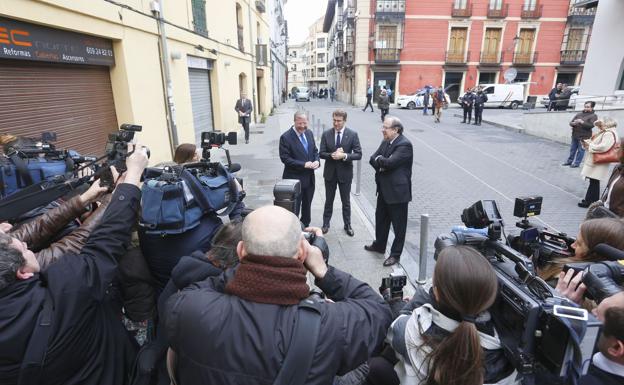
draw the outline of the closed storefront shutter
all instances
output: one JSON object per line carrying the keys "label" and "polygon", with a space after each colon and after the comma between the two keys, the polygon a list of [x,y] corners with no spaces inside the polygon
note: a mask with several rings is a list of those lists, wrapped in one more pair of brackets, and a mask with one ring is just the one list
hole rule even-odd
{"label": "closed storefront shutter", "polygon": [[195,134],[195,144],[199,145],[201,138],[201,132],[214,130],[212,110],[212,103],[210,81],[210,71],[205,69],[189,68],[189,75],[193,118]]}
{"label": "closed storefront shutter", "polygon": [[7,133],[18,136],[39,137],[42,132],[57,132],[56,146],[60,149],[73,149],[84,155],[103,155],[108,134],[118,129],[109,71],[109,67],[60,64],[51,64],[19,61],[0,60],[0,133]]}

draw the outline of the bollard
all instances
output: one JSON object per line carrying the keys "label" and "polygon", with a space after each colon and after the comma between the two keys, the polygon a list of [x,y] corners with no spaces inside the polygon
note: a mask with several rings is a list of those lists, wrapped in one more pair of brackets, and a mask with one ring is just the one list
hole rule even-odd
{"label": "bollard", "polygon": [[420,239],[419,262],[419,274],[417,282],[420,286],[426,283],[427,258],[428,242],[428,238],[429,214],[421,214],[420,233]]}
{"label": "bollard", "polygon": [[321,136],[324,131],[325,133],[326,128],[326,124],[324,122],[322,125],[322,129],[318,135],[319,139],[320,137]]}
{"label": "bollard", "polygon": [[356,161],[357,163],[357,168],[356,173],[357,171],[356,178],[356,188],[355,195],[358,196],[360,195],[361,191],[361,181],[362,163],[361,159]]}

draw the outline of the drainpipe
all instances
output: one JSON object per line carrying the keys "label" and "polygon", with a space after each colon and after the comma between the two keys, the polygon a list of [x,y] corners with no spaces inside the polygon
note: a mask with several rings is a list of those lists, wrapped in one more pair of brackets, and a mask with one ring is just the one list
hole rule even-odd
{"label": "drainpipe", "polygon": [[[257,119],[259,104],[259,95],[257,95],[256,84],[257,84],[256,63],[255,46],[253,38],[252,27],[252,16],[251,1],[248,1],[248,15],[250,46],[250,52],[252,56],[251,66],[252,80],[252,90],[253,96],[256,101],[256,105],[253,109],[254,115],[254,122],[257,123]],[[259,31],[256,32],[259,34]]]}
{"label": "drainpipe", "polygon": [[169,62],[169,56],[164,19],[162,12],[163,8],[163,0],[155,0],[150,3],[150,7],[153,15],[157,18],[157,22],[160,48],[161,54],[161,68],[163,73],[165,86],[165,92],[166,96],[165,101],[167,112],[167,122],[171,145],[173,154],[179,143],[176,123],[175,106],[173,96],[173,87],[170,73]]}

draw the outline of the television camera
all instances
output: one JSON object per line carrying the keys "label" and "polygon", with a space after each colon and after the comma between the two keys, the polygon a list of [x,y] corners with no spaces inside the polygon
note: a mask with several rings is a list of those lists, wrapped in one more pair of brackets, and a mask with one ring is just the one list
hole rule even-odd
{"label": "television camera", "polygon": [[[490,310],[506,354],[520,374],[524,377],[524,384],[533,384],[536,377],[549,377],[551,381],[566,381],[586,373],[599,334],[600,324],[592,315],[569,300],[562,298],[545,282],[535,275],[533,263],[528,257],[500,241],[504,224],[496,203],[491,199],[477,202],[463,211],[461,218],[467,229],[456,229],[449,234],[442,234],[435,240],[436,260],[440,251],[451,245],[468,245],[476,248],[491,264],[497,276],[499,285],[497,299]],[[487,229],[487,235],[477,229]]]}

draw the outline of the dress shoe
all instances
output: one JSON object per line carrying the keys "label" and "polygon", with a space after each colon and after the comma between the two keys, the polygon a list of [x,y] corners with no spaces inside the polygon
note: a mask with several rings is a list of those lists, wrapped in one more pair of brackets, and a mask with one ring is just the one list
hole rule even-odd
{"label": "dress shoe", "polygon": [[368,251],[380,253],[384,253],[385,251],[385,249],[381,249],[377,247],[373,244],[369,245],[365,245],[364,248],[364,249]]}
{"label": "dress shoe", "polygon": [[464,120],[462,121],[460,122],[462,123],[466,123],[466,121]]}
{"label": "dress shoe", "polygon": [[245,140],[245,143],[248,144],[249,142],[249,140]]}
{"label": "dress shoe", "polygon": [[580,166],[577,164],[574,164],[570,165],[570,168],[577,168]]}
{"label": "dress shoe", "polygon": [[324,234],[328,233],[329,229],[329,226],[323,226],[321,229],[323,234]]}
{"label": "dress shoe", "polygon": [[351,226],[349,225],[345,225],[344,228],[345,231],[348,236],[352,237],[354,236],[354,232]]}
{"label": "dress shoe", "polygon": [[562,163],[561,166],[569,166],[573,163],[569,162],[564,162],[566,163]]}
{"label": "dress shoe", "polygon": [[585,201],[587,200],[583,200],[577,203],[578,206],[584,208],[588,208],[590,206],[590,202]]}
{"label": "dress shoe", "polygon": [[388,258],[384,260],[383,265],[384,266],[388,267],[396,264],[400,261],[399,257],[391,256],[388,257]]}

